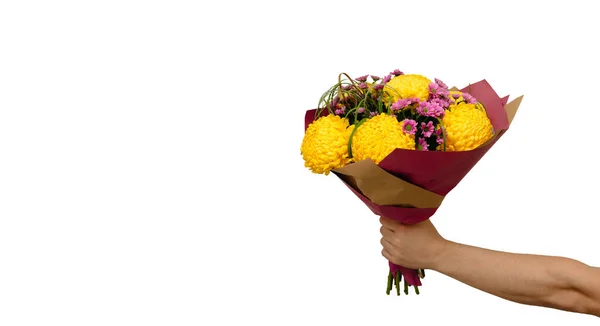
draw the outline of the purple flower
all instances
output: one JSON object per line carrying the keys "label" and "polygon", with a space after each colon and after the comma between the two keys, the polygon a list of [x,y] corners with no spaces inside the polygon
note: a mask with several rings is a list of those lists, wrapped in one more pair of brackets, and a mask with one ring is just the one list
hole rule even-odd
{"label": "purple flower", "polygon": [[363,76],[356,78],[356,81],[362,82],[366,82],[367,79],[369,75],[364,75],[366,76]]}
{"label": "purple flower", "polygon": [[372,75],[370,75],[370,76],[373,81],[377,81],[382,78],[380,78],[380,77]]}
{"label": "purple flower", "polygon": [[408,134],[413,135],[414,135],[416,131],[417,125],[416,121],[411,119],[405,119],[401,122],[403,122],[403,131]]}
{"label": "purple flower", "polygon": [[408,101],[408,105],[413,104],[419,104],[421,102],[420,98],[416,97],[412,97],[414,98],[407,98],[406,100]]}
{"label": "purple flower", "polygon": [[422,132],[424,138],[428,138],[432,135],[435,130],[434,126],[432,121],[427,122],[429,123],[421,122],[421,126]]}
{"label": "purple flower", "polygon": [[385,76],[382,82],[382,84],[386,84],[387,83],[392,79],[393,75],[391,74],[386,76]]}
{"label": "purple flower", "polygon": [[442,144],[444,142],[443,137],[443,132],[442,128],[437,128],[439,129],[435,130],[435,134],[437,138],[436,139],[437,144]]}
{"label": "purple flower", "polygon": [[437,84],[441,87],[447,89],[448,89],[448,86],[442,81],[436,78],[435,77],[434,82]]}
{"label": "purple flower", "polygon": [[370,116],[372,117],[378,115],[378,112],[370,112]]}
{"label": "purple flower", "polygon": [[337,115],[341,115],[345,113],[345,106],[341,104],[336,105],[337,109],[333,112]]}
{"label": "purple flower", "polygon": [[404,99],[400,99],[393,103],[391,107],[393,111],[394,110],[401,110],[406,108],[410,105],[414,103],[419,103],[420,99],[418,98],[406,98]]}
{"label": "purple flower", "polygon": [[390,73],[391,75],[398,76],[403,75],[404,73],[398,69],[395,69],[394,71]]}
{"label": "purple flower", "polygon": [[470,104],[476,104],[477,102],[477,101],[473,96],[468,93],[464,93],[462,94],[464,101]]}
{"label": "purple flower", "polygon": [[402,110],[400,109],[404,108],[403,103],[402,105],[402,100],[399,100],[395,102],[391,105],[391,109],[395,111]]}
{"label": "purple flower", "polygon": [[380,90],[384,88],[384,84],[378,84],[374,86],[373,89],[376,90]]}
{"label": "purple flower", "polygon": [[366,82],[362,82],[358,87],[362,89],[367,89],[368,87],[367,83]]}
{"label": "purple flower", "polygon": [[428,151],[428,145],[425,139],[423,138],[419,138],[418,141],[418,149],[424,151]]}
{"label": "purple flower", "polygon": [[441,85],[436,82],[433,82],[429,84],[429,91],[430,95],[434,98],[439,97],[444,97],[448,96],[449,92],[449,90],[445,87]]}
{"label": "purple flower", "polygon": [[461,94],[457,93],[453,93],[452,96],[454,99],[459,99],[461,96]]}
{"label": "purple flower", "polygon": [[432,117],[437,117],[435,118],[442,116],[445,112],[443,107],[437,102],[424,101],[419,103],[419,105],[417,109],[418,114],[425,116]]}
{"label": "purple flower", "polygon": [[[430,100],[429,102],[434,103],[434,104],[439,106],[443,109],[444,109],[448,108],[451,104],[451,102],[448,98],[444,97],[440,98],[435,98]],[[439,115],[443,117],[443,113]]]}

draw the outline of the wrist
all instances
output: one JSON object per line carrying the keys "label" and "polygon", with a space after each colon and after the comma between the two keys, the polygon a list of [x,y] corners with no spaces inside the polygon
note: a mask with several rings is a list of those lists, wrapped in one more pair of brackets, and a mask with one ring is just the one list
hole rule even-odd
{"label": "wrist", "polygon": [[442,239],[439,244],[432,258],[429,269],[434,270],[443,274],[443,270],[447,267],[450,260],[452,256],[452,253],[456,248],[458,244],[444,239]]}

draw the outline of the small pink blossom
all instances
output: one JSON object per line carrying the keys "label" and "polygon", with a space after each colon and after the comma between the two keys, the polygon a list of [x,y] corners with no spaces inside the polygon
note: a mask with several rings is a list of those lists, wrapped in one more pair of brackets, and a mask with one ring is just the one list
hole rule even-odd
{"label": "small pink blossom", "polygon": [[361,76],[357,78],[356,77],[356,81],[362,82],[366,82],[367,79],[369,75],[363,75],[365,76]]}
{"label": "small pink blossom", "polygon": [[441,85],[436,82],[433,82],[429,84],[429,91],[430,95],[435,98],[438,97],[444,97],[448,96],[449,92],[449,90],[445,87]]}
{"label": "small pink blossom", "polygon": [[363,83],[359,84],[359,88],[363,89],[367,89],[368,88],[368,84],[365,82],[361,82]]}
{"label": "small pink blossom", "polygon": [[357,113],[362,114],[360,113],[364,113],[365,109],[364,107],[360,107],[357,109]]}
{"label": "small pink blossom", "polygon": [[393,111],[394,110],[401,110],[406,108],[410,105],[414,103],[419,103],[421,99],[417,98],[406,98],[404,99],[400,99],[393,103],[391,107]]}
{"label": "small pink blossom", "polygon": [[372,89],[376,90],[380,90],[384,88],[384,84],[378,84],[372,87],[374,88]]}
{"label": "small pink blossom", "polygon": [[408,134],[413,135],[416,133],[417,123],[415,120],[409,119],[404,119],[403,122],[403,131]]}
{"label": "small pink blossom", "polygon": [[346,85],[341,88],[346,91],[353,89],[352,88],[354,87],[351,85]]}
{"label": "small pink blossom", "polygon": [[387,83],[392,79],[393,75],[391,74],[386,76],[385,76],[383,80],[382,79],[382,84],[386,84]]}
{"label": "small pink blossom", "polygon": [[428,138],[432,135],[435,130],[435,128],[432,121],[427,122],[429,123],[421,122],[421,128],[423,136],[423,137]]}
{"label": "small pink blossom", "polygon": [[406,101],[403,99],[401,99],[395,102],[391,105],[392,110],[397,111],[405,108],[407,105]]}
{"label": "small pink blossom", "polygon": [[443,136],[443,132],[442,128],[437,128],[439,129],[435,130],[436,140],[437,144],[442,144],[444,141]]}
{"label": "small pink blossom", "polygon": [[403,75],[404,73],[398,69],[395,69],[394,71],[390,73],[391,75],[398,76]]}
{"label": "small pink blossom", "polygon": [[447,89],[448,89],[448,86],[442,81],[436,78],[435,77],[434,82],[437,84],[441,87]]}
{"label": "small pink blossom", "polygon": [[435,118],[442,116],[445,112],[443,107],[438,102],[434,102],[425,101],[421,102],[420,102],[418,107],[417,108],[417,112],[421,115],[431,117],[437,117]]}
{"label": "small pink blossom", "polygon": [[477,101],[473,96],[468,93],[464,93],[462,94],[464,101],[470,104],[476,104],[477,102]]}
{"label": "small pink blossom", "polygon": [[427,151],[429,150],[428,148],[429,146],[424,138],[419,138],[418,141],[418,149],[423,151]]}
{"label": "small pink blossom", "polygon": [[377,115],[380,113],[376,112],[370,112],[370,116],[372,117]]}
{"label": "small pink blossom", "polygon": [[380,78],[380,77],[372,75],[370,75],[370,76],[373,81],[377,81],[382,78]]}

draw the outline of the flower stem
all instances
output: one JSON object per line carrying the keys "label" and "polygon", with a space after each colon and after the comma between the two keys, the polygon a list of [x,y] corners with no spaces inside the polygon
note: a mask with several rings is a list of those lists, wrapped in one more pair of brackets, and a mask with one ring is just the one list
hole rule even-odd
{"label": "flower stem", "polygon": [[352,140],[354,135],[356,131],[360,126],[361,124],[367,120],[367,118],[365,118],[356,123],[356,124],[350,135],[348,143],[348,157],[351,158],[353,157],[352,152]]}
{"label": "flower stem", "polygon": [[388,279],[387,283],[386,294],[389,295],[392,288],[392,274],[391,269],[388,275]]}
{"label": "flower stem", "polygon": [[445,126],[442,119],[438,118],[438,120],[442,130],[443,140],[443,151],[446,151],[447,133],[445,127]]}
{"label": "flower stem", "polygon": [[395,280],[395,284],[396,288],[397,296],[400,296],[400,285],[401,275],[400,271],[396,271]]}

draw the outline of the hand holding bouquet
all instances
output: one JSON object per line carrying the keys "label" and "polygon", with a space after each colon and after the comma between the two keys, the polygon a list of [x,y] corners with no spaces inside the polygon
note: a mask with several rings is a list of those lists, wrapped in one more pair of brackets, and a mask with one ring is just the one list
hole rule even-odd
{"label": "hand holding bouquet", "polygon": [[[300,149],[306,167],[315,173],[326,174],[333,173],[377,215],[406,224],[418,223],[431,217],[441,204],[446,194],[453,189],[508,128],[520,104],[522,96],[507,105],[508,97],[499,98],[489,84],[484,80],[461,89],[449,88],[443,81],[414,74],[405,74],[397,69],[383,78],[368,75],[352,79],[346,74],[340,74],[336,83],[322,95],[317,109],[307,111],[305,118],[305,135]],[[400,296],[400,282],[404,276],[404,292],[408,295],[408,287],[414,287],[417,294],[425,270],[413,270],[389,263],[387,294],[394,287]]]}

